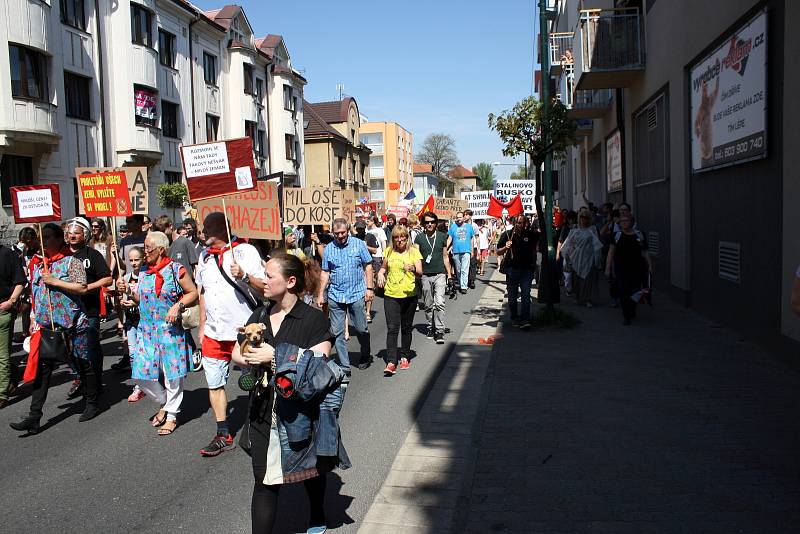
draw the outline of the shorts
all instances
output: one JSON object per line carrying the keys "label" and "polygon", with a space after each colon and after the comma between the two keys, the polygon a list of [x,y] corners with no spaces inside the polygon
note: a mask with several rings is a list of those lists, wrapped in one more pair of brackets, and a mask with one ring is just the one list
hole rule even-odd
{"label": "shorts", "polygon": [[202,357],[203,363],[203,367],[209,389],[217,389],[225,386],[229,377],[230,361],[206,357]]}
{"label": "shorts", "polygon": [[488,257],[489,253],[489,249],[488,248],[486,249],[481,249],[480,252],[480,257],[484,259]]}

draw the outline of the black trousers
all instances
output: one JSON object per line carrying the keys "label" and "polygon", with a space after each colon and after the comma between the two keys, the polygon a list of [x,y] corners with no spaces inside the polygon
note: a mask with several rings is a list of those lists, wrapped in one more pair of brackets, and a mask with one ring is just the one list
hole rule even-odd
{"label": "black trousers", "polygon": [[474,285],[476,279],[477,271],[477,255],[480,254],[480,250],[476,252],[474,249],[470,257],[470,264],[468,276],[468,283],[470,286]]}
{"label": "black trousers", "polygon": [[[278,497],[282,485],[266,485],[262,483],[266,472],[266,467],[260,467],[253,466],[255,480],[251,503],[251,526],[253,534],[271,534],[277,517],[278,503]],[[326,474],[322,473],[316,477],[308,479],[303,482],[310,504],[310,511],[309,526],[322,526],[326,524],[326,520],[324,508],[324,502],[326,487]]]}
{"label": "black trousers", "polygon": [[[43,417],[43,409],[48,393],[53,371],[59,363],[57,362],[40,360],[37,376],[32,385],[33,389],[31,397],[31,403],[29,413],[29,417],[38,421]],[[95,373],[91,362],[84,359],[76,359],[76,365],[79,377],[84,388],[84,394],[87,405],[98,403],[99,390],[98,386],[99,376]]]}
{"label": "black trousers", "polygon": [[[416,304],[416,297],[395,298],[386,296],[384,299],[384,309],[387,325],[387,340],[386,342],[388,362],[397,364],[399,357],[408,357],[410,351],[412,336],[413,321]],[[401,345],[399,351],[397,344],[398,334],[401,334]]]}

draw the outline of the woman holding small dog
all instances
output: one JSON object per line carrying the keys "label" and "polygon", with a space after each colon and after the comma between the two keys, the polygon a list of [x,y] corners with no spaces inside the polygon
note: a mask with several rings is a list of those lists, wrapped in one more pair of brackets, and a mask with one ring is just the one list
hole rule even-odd
{"label": "woman holding small dog", "polygon": [[[159,427],[157,433],[161,436],[171,435],[177,427],[177,417],[183,397],[183,381],[189,370],[189,349],[186,332],[180,323],[180,317],[187,307],[197,304],[198,292],[191,278],[182,266],[167,256],[170,241],[163,232],[150,232],[145,240],[144,247],[146,266],[140,272],[136,291],[129,291],[126,282],[120,278],[116,284],[121,294],[128,292],[130,299],[139,306],[139,318],[137,342],[133,349],[132,376],[147,395],[162,406],[151,418],[153,427]],[[160,374],[164,375],[164,385],[160,381]]]}
{"label": "woman holding small dog", "polygon": [[[280,410],[285,404],[275,402],[275,386],[268,382],[274,371],[275,348],[284,343],[309,350],[328,359],[335,337],[331,334],[329,322],[321,310],[314,308],[303,302],[302,295],[311,289],[314,281],[309,274],[309,264],[288,253],[277,253],[267,262],[264,294],[270,302],[254,311],[232,353],[232,360],[238,365],[250,368],[252,373],[261,378],[250,395],[249,426],[249,443],[254,479],[251,507],[252,532],[260,534],[271,533],[277,516],[278,494],[283,484],[303,481],[310,503],[310,517],[308,533],[319,534],[326,532],[324,505],[326,473],[336,467],[346,468],[350,465],[340,441],[338,456],[323,456],[317,448],[317,440],[302,444],[307,448],[299,455],[310,459],[313,467],[288,473],[282,459],[282,442],[284,438],[276,439],[279,433],[275,423],[277,417],[281,417]],[[342,385],[334,393],[343,396]],[[263,342],[258,339],[259,332]]]}

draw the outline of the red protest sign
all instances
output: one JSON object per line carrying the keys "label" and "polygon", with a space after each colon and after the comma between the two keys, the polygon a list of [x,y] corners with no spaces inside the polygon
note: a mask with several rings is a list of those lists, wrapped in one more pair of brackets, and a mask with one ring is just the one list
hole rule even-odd
{"label": "red protest sign", "polygon": [[189,197],[192,202],[222,196],[243,193],[257,189],[257,176],[253,158],[253,146],[250,137],[232,140],[182,146],[180,150],[188,189]]}
{"label": "red protest sign", "polygon": [[40,185],[10,187],[15,222],[19,224],[28,223],[36,223],[61,221],[60,190],[58,184],[42,184]]}
{"label": "red protest sign", "polygon": [[131,207],[125,171],[105,172],[85,174],[77,176],[80,198],[83,206],[84,212],[88,217],[112,217],[116,216],[125,217],[133,214]]}

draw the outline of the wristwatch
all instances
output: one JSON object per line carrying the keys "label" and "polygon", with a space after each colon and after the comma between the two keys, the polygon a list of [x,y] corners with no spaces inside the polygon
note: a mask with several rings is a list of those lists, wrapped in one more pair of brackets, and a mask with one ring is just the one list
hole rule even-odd
{"label": "wristwatch", "polygon": [[250,279],[249,274],[245,273],[245,274],[242,279],[241,279],[244,283],[249,285]]}

